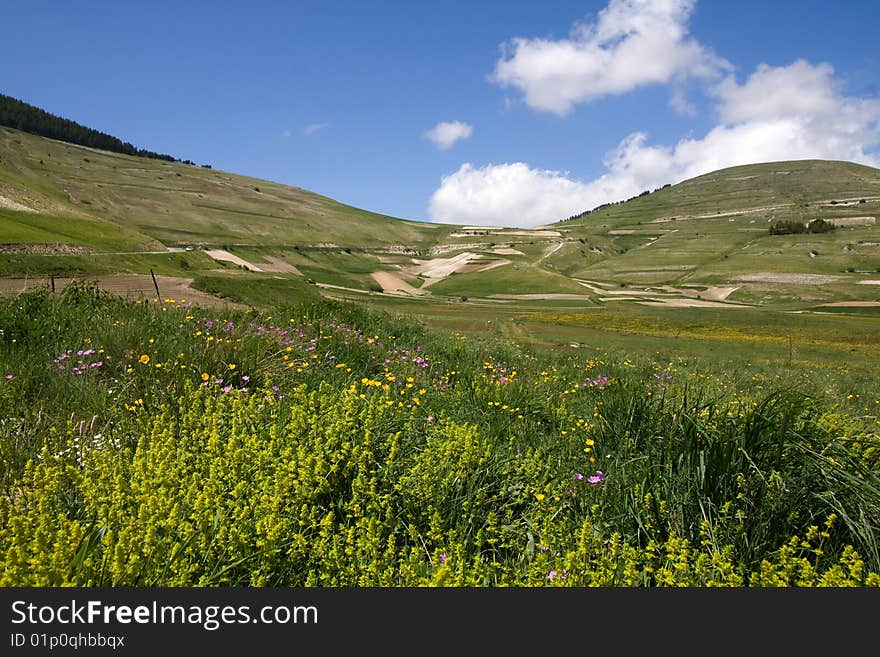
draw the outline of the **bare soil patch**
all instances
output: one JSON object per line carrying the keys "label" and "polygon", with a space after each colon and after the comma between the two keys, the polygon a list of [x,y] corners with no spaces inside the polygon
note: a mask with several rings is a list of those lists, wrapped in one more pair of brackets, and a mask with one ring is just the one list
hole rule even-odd
{"label": "bare soil patch", "polygon": [[835,282],[845,279],[841,276],[816,274],[800,274],[784,273],[758,272],[734,277],[734,280],[752,282],[759,282],[810,285],[821,285]]}
{"label": "bare soil patch", "polygon": [[11,210],[35,213],[37,210],[29,206],[13,200],[3,195],[0,195],[0,208],[10,209]]}
{"label": "bare soil patch", "polygon": [[708,286],[703,290],[699,290],[687,288],[678,288],[666,285],[659,288],[661,289],[690,298],[697,298],[715,301],[724,301],[735,291],[740,288],[738,286]]}
{"label": "bare soil patch", "polygon": [[275,256],[265,256],[265,258],[270,264],[261,266],[266,272],[282,273],[289,273],[299,276],[303,276],[302,272],[295,266]]}
{"label": "bare soil patch", "polygon": [[394,294],[402,294],[412,296],[425,296],[429,291],[413,287],[398,274],[394,272],[384,271],[378,272],[373,272],[371,276],[382,288],[383,292]]}
{"label": "bare soil patch", "polygon": [[222,249],[206,249],[205,253],[216,260],[230,262],[243,267],[251,271],[261,272],[266,271],[260,267]]}
{"label": "bare soil patch", "polygon": [[880,307],[880,302],[876,301],[842,301],[840,302],[836,302],[821,304],[819,305],[823,307]]}
{"label": "bare soil patch", "polygon": [[838,227],[854,226],[873,225],[876,223],[876,217],[872,216],[863,216],[861,217],[853,217],[835,218],[825,219],[830,223]]}

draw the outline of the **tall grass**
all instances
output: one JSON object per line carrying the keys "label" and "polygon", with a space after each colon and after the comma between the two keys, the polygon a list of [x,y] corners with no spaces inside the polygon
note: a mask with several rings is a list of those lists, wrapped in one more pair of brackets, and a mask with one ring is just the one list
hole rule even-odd
{"label": "tall grass", "polygon": [[648,361],[619,360],[531,350],[511,343],[427,330],[409,318],[375,312],[364,306],[320,301],[268,311],[209,311],[168,300],[140,303],[110,297],[87,285],[73,285],[57,297],[42,291],[0,301],[0,557],[3,585],[109,585],[488,586],[589,585],[612,586],[880,585],[880,438],[873,418],[852,415],[814,390],[764,388],[752,379],[739,389],[710,368],[698,376]]}

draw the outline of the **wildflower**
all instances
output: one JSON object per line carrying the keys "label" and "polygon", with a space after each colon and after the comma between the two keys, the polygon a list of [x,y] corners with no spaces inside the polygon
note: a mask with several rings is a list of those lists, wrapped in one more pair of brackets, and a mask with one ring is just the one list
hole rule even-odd
{"label": "wildflower", "polygon": [[441,565],[444,565],[446,562],[448,558],[448,554],[444,553],[440,555],[440,561]]}
{"label": "wildflower", "polygon": [[6,374],[5,377],[6,380],[11,380],[14,378],[12,374]]}
{"label": "wildflower", "polygon": [[534,495],[538,502],[544,501],[543,500],[545,499],[545,495],[541,493],[538,493]]}
{"label": "wildflower", "polygon": [[148,364],[150,360],[150,356],[146,354],[144,354],[140,356],[139,361],[141,364]]}
{"label": "wildflower", "polygon": [[247,375],[243,375],[241,378],[241,380],[246,382],[249,381],[250,377]]}
{"label": "wildflower", "polygon": [[578,472],[574,475],[576,480],[581,481],[584,479],[584,475],[583,474]]}
{"label": "wildflower", "polygon": [[595,475],[589,477],[588,479],[589,483],[594,484],[600,483],[604,480],[605,476],[602,471],[597,470]]}
{"label": "wildflower", "polygon": [[210,376],[208,373],[202,373],[201,376],[202,381],[208,382],[207,381],[209,380]]}
{"label": "wildflower", "polygon": [[236,369],[236,364],[232,363],[228,364],[228,370],[232,370]]}
{"label": "wildflower", "polygon": [[548,581],[553,581],[557,574],[557,570],[552,570],[548,573],[547,577]]}

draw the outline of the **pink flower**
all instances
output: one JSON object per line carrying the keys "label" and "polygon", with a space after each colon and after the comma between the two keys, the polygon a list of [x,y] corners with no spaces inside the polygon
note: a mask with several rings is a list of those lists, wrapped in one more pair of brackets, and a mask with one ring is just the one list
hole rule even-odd
{"label": "pink flower", "polygon": [[441,565],[445,564],[448,558],[448,556],[446,553],[442,553],[439,558]]}
{"label": "pink flower", "polygon": [[579,473],[575,473],[575,479],[579,481],[583,480],[584,476],[583,474],[578,472]]}
{"label": "pink flower", "polygon": [[552,570],[548,573],[547,577],[548,581],[552,581],[556,576],[557,575],[557,571],[556,570]]}
{"label": "pink flower", "polygon": [[12,374],[6,374],[5,377],[5,379],[10,380],[14,378]]}
{"label": "pink flower", "polygon": [[605,476],[602,471],[596,471],[596,474],[588,478],[589,483],[594,484],[600,483],[604,480]]}

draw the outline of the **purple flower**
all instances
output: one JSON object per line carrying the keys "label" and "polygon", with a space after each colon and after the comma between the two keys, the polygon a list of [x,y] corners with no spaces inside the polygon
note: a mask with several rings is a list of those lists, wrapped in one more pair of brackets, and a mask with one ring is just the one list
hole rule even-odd
{"label": "purple flower", "polygon": [[244,375],[241,377],[242,381],[249,381],[250,377],[248,375]]}
{"label": "purple flower", "polygon": [[604,480],[605,476],[602,471],[596,471],[596,474],[588,478],[589,483],[594,484],[600,483]]}
{"label": "purple flower", "polygon": [[439,558],[441,565],[445,564],[448,558],[448,556],[446,553],[442,553]]}
{"label": "purple flower", "polygon": [[584,475],[583,474],[578,472],[574,475],[576,480],[580,481],[584,479]]}
{"label": "purple flower", "polygon": [[5,377],[5,379],[10,380],[14,378],[12,374],[6,374]]}
{"label": "purple flower", "polygon": [[548,573],[547,577],[548,581],[552,581],[556,576],[557,575],[557,571],[556,570],[552,570]]}

